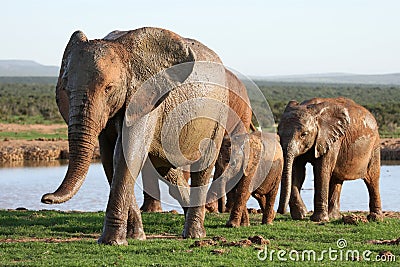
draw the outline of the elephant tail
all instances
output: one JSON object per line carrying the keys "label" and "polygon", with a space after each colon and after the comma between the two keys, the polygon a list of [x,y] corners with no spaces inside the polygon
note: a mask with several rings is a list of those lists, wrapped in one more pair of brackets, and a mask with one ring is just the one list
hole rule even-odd
{"label": "elephant tail", "polygon": [[252,121],[250,124],[250,130],[254,132],[257,131],[258,131],[258,130],[254,124],[253,123]]}

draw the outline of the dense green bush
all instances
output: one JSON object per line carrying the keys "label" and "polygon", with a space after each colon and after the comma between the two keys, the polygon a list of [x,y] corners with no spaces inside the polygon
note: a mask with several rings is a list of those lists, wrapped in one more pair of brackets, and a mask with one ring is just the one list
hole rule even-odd
{"label": "dense green bush", "polygon": [[[400,113],[400,86],[354,85],[332,84],[283,83],[260,81],[255,81],[268,101],[276,123],[279,122],[280,117],[288,101],[292,100],[296,100],[300,102],[315,97],[335,97],[342,96],[350,98],[369,109],[375,116],[380,127],[381,133],[387,136],[400,137],[399,117]],[[0,77],[0,121],[10,123],[62,123],[63,121],[58,110],[55,99],[55,88],[56,78],[52,77]],[[256,111],[261,108],[262,102],[252,101],[252,107]],[[259,118],[262,125],[271,125],[271,121],[266,118]]]}
{"label": "dense green bush", "polygon": [[63,122],[58,110],[55,99],[55,90],[53,84],[38,84],[34,83],[30,84],[10,83],[0,84],[0,121],[10,123],[59,123]]}

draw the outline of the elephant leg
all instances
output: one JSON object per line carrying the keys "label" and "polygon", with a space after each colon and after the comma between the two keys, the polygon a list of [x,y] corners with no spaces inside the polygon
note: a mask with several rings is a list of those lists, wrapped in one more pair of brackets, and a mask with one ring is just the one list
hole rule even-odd
{"label": "elephant leg", "polygon": [[273,224],[273,220],[275,219],[276,212],[275,214],[274,205],[279,186],[279,183],[277,183],[265,196],[264,194],[265,200],[265,205],[263,211],[262,224],[269,224],[269,225]]}
{"label": "elephant leg", "polygon": [[249,214],[246,206],[245,206],[242,212],[241,223],[240,221],[240,226],[250,226]]}
{"label": "elephant leg", "polygon": [[169,182],[169,194],[180,203],[181,207],[185,210],[189,206],[190,200],[189,191],[190,187],[185,176],[184,171],[174,168],[158,168],[157,170],[160,175],[163,176],[166,181]]}
{"label": "elephant leg", "polygon": [[201,238],[206,236],[206,232],[204,226],[205,210],[205,206],[207,194],[207,184],[210,178],[214,163],[205,169],[201,171],[195,171],[191,172],[190,204],[186,211],[185,222],[184,229],[182,234],[183,238]]}
{"label": "elephant leg", "polygon": [[262,220],[262,224],[263,224],[267,223],[263,221],[266,221],[264,220],[266,216],[267,200],[267,198],[265,194],[261,194],[254,192],[253,191],[252,195],[258,202],[260,207],[263,214]]}
{"label": "elephant leg", "polygon": [[236,193],[235,198],[228,222],[226,224],[227,227],[238,227],[241,225],[241,221],[243,212],[247,211],[247,209],[246,205],[249,198],[251,194],[249,191],[250,183],[250,179],[252,179],[248,176],[243,176],[240,180],[236,187]]}
{"label": "elephant leg", "polygon": [[160,199],[160,191],[159,186],[158,173],[156,173],[155,169],[152,165],[150,159],[147,159],[144,164],[142,170],[143,191],[144,199],[143,204],[140,210],[144,212],[160,212],[162,211]]}
{"label": "elephant leg", "polygon": [[314,195],[314,212],[309,219],[316,222],[329,221],[328,208],[329,186],[330,181],[333,169],[332,165],[335,165],[336,161],[332,159],[328,152],[327,154],[317,160],[313,167],[314,173],[314,186],[315,190]]}
{"label": "elephant leg", "polygon": [[140,208],[141,211],[146,212],[162,212],[161,202],[144,191],[143,192],[143,200],[144,200],[142,205]]}
{"label": "elephant leg", "polygon": [[229,178],[225,184],[226,198],[225,212],[228,213],[229,213],[232,211],[234,204],[236,200],[236,197],[238,185],[240,181],[237,177],[231,177],[233,178]]}
{"label": "elephant leg", "polygon": [[228,212],[226,211],[226,207],[227,197],[225,193],[224,195],[223,195],[219,198],[217,202],[218,202],[217,207],[218,205],[218,212],[223,213]]}
{"label": "elephant leg", "polygon": [[341,217],[340,210],[340,197],[343,181],[335,177],[332,177],[329,186],[329,197],[328,210],[328,214],[330,219],[338,219]]}
{"label": "elephant leg", "polygon": [[134,195],[134,186],[136,177],[137,177],[146,157],[145,154],[132,160],[132,168],[128,170],[127,162],[124,155],[122,145],[122,134],[119,134],[117,139],[114,156],[114,169],[113,180],[111,186],[110,195],[107,206],[106,215],[104,222],[103,233],[99,239],[98,242],[102,244],[107,244],[116,245],[127,244],[126,238],[128,234],[128,222],[132,227],[130,235],[137,239],[146,239],[146,236],[144,232],[141,214]]}
{"label": "elephant leg", "polygon": [[[226,182],[223,182],[221,186],[221,190],[219,193],[220,198],[217,200],[217,204],[218,210],[220,213],[224,213],[226,209],[226,199],[225,194],[226,196],[225,187]],[[222,167],[217,164],[215,166],[214,179],[218,179],[222,175],[223,171],[225,168]]]}
{"label": "elephant leg", "polygon": [[227,191],[226,198],[225,212],[231,212],[231,211],[233,207],[233,203],[234,205],[235,199],[236,190],[234,187],[233,189],[228,192]]}
{"label": "elephant leg", "polygon": [[301,197],[300,192],[304,182],[305,178],[305,163],[300,163],[300,161],[296,160],[295,161],[293,165],[292,174],[293,179],[292,186],[291,195],[289,203],[291,217],[296,220],[300,220],[305,218],[307,211],[306,207]]}
{"label": "elephant leg", "polygon": [[134,195],[132,195],[132,200],[130,205],[129,206],[128,214],[127,227],[127,237],[130,238],[141,240],[145,240],[146,239],[146,235],[145,235],[142,223],[142,220],[139,208],[137,204],[136,199]]}
{"label": "elephant leg", "polygon": [[207,193],[207,197],[206,210],[209,212],[221,212],[221,213],[225,211],[225,183],[223,179],[226,179],[222,177],[221,177],[224,168],[219,165],[220,164],[215,164],[215,169],[213,177],[213,183],[208,192]]}
{"label": "elephant leg", "polygon": [[[114,150],[116,143],[117,135],[109,134],[105,131],[100,134],[99,139],[100,152],[101,160],[109,185],[111,186],[112,182],[114,169],[113,166],[113,162]],[[135,232],[135,222],[137,219],[137,215],[134,211],[134,206],[131,204],[128,211],[127,232],[127,238],[134,238],[139,239],[143,238],[139,236],[142,234],[137,229]]]}
{"label": "elephant leg", "polygon": [[370,213],[368,216],[368,220],[373,221],[379,221],[383,220],[381,201],[380,194],[379,182],[380,174],[380,150],[378,147],[374,152],[368,167],[366,178],[365,177],[364,181],[368,189],[369,195],[369,203]]}
{"label": "elephant leg", "polygon": [[113,159],[114,151],[116,140],[116,136],[113,138],[107,135],[107,134],[104,130],[99,136],[99,144],[101,161],[106,175],[107,180],[110,186],[111,186],[113,175]]}

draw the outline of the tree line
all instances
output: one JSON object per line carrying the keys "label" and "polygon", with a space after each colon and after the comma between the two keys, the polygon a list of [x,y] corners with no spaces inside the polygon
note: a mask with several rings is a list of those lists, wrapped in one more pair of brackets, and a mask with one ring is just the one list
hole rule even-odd
{"label": "tree line", "polygon": [[[381,134],[385,136],[394,137],[400,137],[399,117],[400,113],[400,86],[372,85],[317,84],[268,82],[255,80],[255,82],[263,93],[269,105],[273,115],[275,123],[278,123],[286,105],[291,100],[296,100],[300,102],[315,97],[335,97],[342,96],[350,98],[362,105],[372,112],[376,118],[380,127]],[[0,77],[0,121],[4,123],[63,123],[63,120],[58,110],[55,99],[55,84],[56,78],[52,77],[41,78],[35,77],[20,77],[10,78]],[[266,107],[261,107],[261,102],[253,101],[252,104],[254,110]],[[266,118],[259,118],[263,125],[271,125],[271,121]]]}

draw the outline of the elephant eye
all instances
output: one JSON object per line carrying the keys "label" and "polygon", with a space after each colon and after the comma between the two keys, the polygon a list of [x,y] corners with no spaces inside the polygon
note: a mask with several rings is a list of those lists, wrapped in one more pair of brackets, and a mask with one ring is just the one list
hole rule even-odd
{"label": "elephant eye", "polygon": [[303,132],[302,132],[300,136],[302,138],[304,138],[310,133],[307,131]]}
{"label": "elephant eye", "polygon": [[114,85],[110,84],[106,86],[105,89],[105,93],[109,93],[113,88],[113,86]]}

